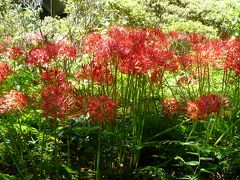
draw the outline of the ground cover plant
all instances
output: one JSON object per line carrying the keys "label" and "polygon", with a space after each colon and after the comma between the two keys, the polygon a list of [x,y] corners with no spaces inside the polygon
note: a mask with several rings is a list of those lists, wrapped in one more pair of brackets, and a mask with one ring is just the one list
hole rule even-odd
{"label": "ground cover plant", "polygon": [[[74,18],[70,15],[67,19],[61,19],[46,18],[45,22],[37,18],[39,11],[28,9],[29,14],[25,16],[21,8],[12,14],[0,16],[6,24],[15,21],[13,14],[21,15],[22,20],[16,21],[21,27],[7,31],[7,26],[0,26],[1,37],[0,46],[0,178],[5,179],[238,179],[240,167],[239,154],[240,72],[240,41],[239,37],[210,38],[200,33],[192,33],[180,31],[164,31],[159,27],[132,27],[118,24],[103,28],[101,23],[95,30],[93,20],[87,16],[88,8],[84,3],[85,9],[81,11],[84,19]],[[76,25],[78,21],[85,27],[84,31]],[[232,30],[237,34],[236,23]]]}

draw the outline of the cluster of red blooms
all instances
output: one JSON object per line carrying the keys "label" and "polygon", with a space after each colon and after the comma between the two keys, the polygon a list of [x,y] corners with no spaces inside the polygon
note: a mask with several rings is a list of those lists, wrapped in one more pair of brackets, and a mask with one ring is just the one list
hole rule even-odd
{"label": "cluster of red blooms", "polygon": [[228,42],[228,48],[226,60],[225,66],[226,70],[227,68],[235,71],[238,76],[240,73],[240,38],[237,38]]}
{"label": "cluster of red blooms", "polygon": [[73,88],[71,84],[66,78],[65,72],[61,71],[54,70],[50,70],[42,74],[42,77],[45,82],[46,86],[42,89],[41,95],[42,101],[42,107],[44,111],[46,116],[50,116],[54,118],[55,122],[57,118],[61,118],[70,117],[68,116],[74,117],[74,115],[79,114],[82,108],[82,98],[74,92]]}
{"label": "cluster of red blooms", "polygon": [[[117,103],[113,102],[108,96],[104,95],[97,97],[97,96],[91,99],[81,96],[80,96],[75,92],[73,87],[69,81],[67,81],[66,74],[64,71],[52,70],[48,70],[41,75],[45,85],[41,92],[42,106],[46,116],[50,116],[54,118],[54,123],[58,117],[59,119],[66,118],[73,118],[87,112],[91,115],[91,120],[94,122],[101,122],[104,120],[112,120],[116,113],[116,109]],[[84,102],[88,103],[85,107]]]}
{"label": "cluster of red blooms", "polygon": [[186,109],[187,113],[192,119],[196,120],[201,119],[205,120],[207,116],[213,113],[218,114],[219,114],[220,111],[223,104],[223,102],[221,98],[213,94],[210,94],[206,95],[202,95],[199,99],[195,100],[192,100],[187,103],[187,105]]}
{"label": "cluster of red blooms", "polygon": [[49,55],[47,50],[43,48],[35,48],[31,49],[26,59],[26,61],[29,65],[30,64],[38,66],[42,66],[45,67],[50,61],[51,59]]}
{"label": "cluster of red blooms", "polygon": [[21,48],[17,47],[12,47],[14,48],[10,48],[8,51],[8,58],[11,59],[16,60],[22,55],[23,55],[24,52]]}
{"label": "cluster of red blooms", "polygon": [[0,97],[0,113],[5,113],[10,111],[11,110],[15,111],[23,109],[28,101],[28,100],[27,96],[23,93],[16,90],[11,90],[11,91],[7,93],[4,97]]}
{"label": "cluster of red blooms", "polygon": [[[176,71],[179,69],[185,69],[190,68],[193,64],[206,65],[210,65],[214,67],[227,69],[228,68],[234,70],[238,75],[240,72],[240,65],[239,61],[240,53],[240,39],[228,40],[215,39],[207,40],[203,35],[197,34],[185,34],[177,32],[172,32],[168,34],[164,34],[160,29],[134,29],[118,26],[112,26],[106,34],[91,33],[83,39],[83,52],[89,54],[93,55],[93,61],[106,64],[114,64],[119,68],[121,72],[129,74],[151,74],[151,78],[154,83],[157,79],[161,79],[161,74],[163,70]],[[178,51],[172,47],[172,43],[177,40],[187,42],[190,46],[188,51],[179,54],[175,52]]]}
{"label": "cluster of red blooms", "polygon": [[12,73],[12,71],[9,67],[7,63],[1,62],[0,63],[0,85],[7,77],[8,76]]}
{"label": "cluster of red blooms", "polygon": [[43,47],[33,48],[29,51],[28,55],[26,58],[26,62],[33,65],[43,67],[47,67],[48,63],[54,60],[59,56],[63,56],[68,58],[72,58],[76,57],[76,53],[77,53],[76,49],[74,47],[67,44],[60,44],[50,43],[46,43]]}
{"label": "cluster of red blooms", "polygon": [[113,81],[113,76],[111,72],[107,65],[103,65],[98,62],[96,62],[92,61],[92,62],[83,65],[81,70],[77,72],[77,77],[78,79],[82,79],[89,80],[93,82],[97,82],[99,85],[104,84],[111,84]]}
{"label": "cluster of red blooms", "polygon": [[75,48],[73,46],[63,43],[59,44],[55,43],[46,43],[44,47],[44,49],[46,49],[50,57],[54,59],[55,58],[60,55],[63,56],[70,58],[72,58],[76,57],[77,52]]}
{"label": "cluster of red blooms", "polygon": [[145,74],[153,69],[158,68],[165,68],[171,70],[175,69],[173,59],[174,55],[172,51],[168,49],[168,40],[165,34],[161,30],[157,29],[133,29],[116,26],[114,26],[104,35],[93,33],[87,36],[84,40],[83,51],[88,54],[93,53],[95,61],[104,61],[109,60],[114,61],[108,63],[117,64],[121,72],[131,74]]}
{"label": "cluster of red blooms", "polygon": [[93,99],[89,100],[88,105],[88,113],[90,114],[92,122],[99,122],[101,123],[105,120],[112,121],[116,113],[116,110],[118,103],[111,100],[108,96],[104,95],[100,95],[102,96],[95,96]]}
{"label": "cluster of red blooms", "polygon": [[177,113],[181,108],[181,107],[180,103],[175,100],[177,99],[171,98],[167,99],[162,102],[163,109],[163,113],[168,116],[173,116],[177,114]]}
{"label": "cluster of red blooms", "polygon": [[209,94],[207,95],[203,95],[198,99],[192,100],[187,102],[186,107],[185,107],[179,102],[177,102],[177,100],[173,98],[170,98],[163,101],[162,104],[163,109],[162,109],[164,114],[168,116],[172,116],[177,115],[178,112],[182,111],[186,111],[186,114],[190,117],[196,121],[200,119],[205,120],[208,116],[212,114],[212,113],[219,114],[221,109],[222,105],[224,105],[224,101],[223,98],[221,98],[213,94]]}

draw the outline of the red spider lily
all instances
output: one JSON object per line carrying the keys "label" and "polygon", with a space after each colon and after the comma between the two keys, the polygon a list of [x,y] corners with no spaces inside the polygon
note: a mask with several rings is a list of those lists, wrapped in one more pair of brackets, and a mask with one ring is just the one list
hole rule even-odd
{"label": "red spider lily", "polygon": [[9,67],[7,63],[1,62],[0,63],[0,85],[7,77],[8,76],[12,73],[12,71]]}
{"label": "red spider lily", "polygon": [[8,51],[8,58],[11,59],[16,60],[22,55],[23,55],[24,52],[21,48],[17,47],[12,47],[14,48],[10,48]]}
{"label": "red spider lily", "polygon": [[130,57],[122,59],[121,60],[119,64],[119,68],[122,73],[131,74],[146,74],[147,72],[151,67],[150,61],[144,55],[140,54],[132,54]]}
{"label": "red spider lily", "polygon": [[171,72],[175,72],[178,71],[179,67],[178,61],[175,59],[169,59],[166,64],[165,69]]}
{"label": "red spider lily", "polygon": [[[106,35],[103,35],[95,33],[90,34],[84,38],[83,42],[83,48],[84,52],[89,54],[94,53],[94,61],[109,63],[109,61],[114,61],[114,64],[119,68],[121,72],[128,74],[145,74],[153,68],[157,68],[156,65],[160,68],[164,68],[171,71],[175,71],[178,67],[176,61],[173,61],[173,53],[168,48],[168,38],[161,30],[157,29],[132,29],[119,26],[112,26],[108,31]],[[115,62],[117,58],[117,63]]]}
{"label": "red spider lily", "polygon": [[191,66],[195,61],[196,63],[196,57],[192,55],[185,55],[178,57],[177,60],[180,65],[181,69],[185,70],[186,69],[189,67],[191,67]]}
{"label": "red spider lily", "polygon": [[78,115],[81,113],[82,105],[82,98],[74,92],[73,87],[71,83],[67,81],[65,71],[60,71],[52,69],[45,72],[41,75],[41,76],[44,81],[46,85],[42,90],[41,93],[42,103],[42,107],[45,113],[45,116],[50,116],[54,118],[54,122],[52,123],[56,123],[55,122],[58,117],[59,119],[66,118],[72,118]]}
{"label": "red spider lily", "polygon": [[199,119],[203,119],[207,118],[205,116],[201,110],[199,106],[199,101],[197,100],[194,100],[187,102],[187,109],[186,107],[187,115],[188,115],[193,119],[196,121]]}
{"label": "red spider lily", "polygon": [[168,116],[173,116],[177,114],[177,113],[180,109],[180,103],[175,100],[177,99],[171,98],[167,99],[162,102],[163,109],[163,113]]}
{"label": "red spider lily", "polygon": [[196,45],[195,44],[194,50],[196,51],[198,59],[198,63],[205,64],[210,64],[215,67],[220,68],[224,67],[223,66],[223,59],[225,58],[227,51],[226,41],[224,41],[217,39],[212,39],[214,40],[205,41]]}
{"label": "red spider lily", "polygon": [[84,53],[89,53],[89,54],[94,52],[96,49],[97,44],[101,42],[102,38],[102,35],[98,33],[91,33],[87,35],[83,38],[83,47],[82,49]]}
{"label": "red spider lily", "polygon": [[163,33],[161,29],[155,28],[151,28],[153,29],[147,29],[147,38],[148,46],[150,45],[154,45],[160,48],[164,48],[164,47],[168,46],[169,40],[169,39],[166,34]]}
{"label": "red spider lily", "polygon": [[151,73],[150,78],[150,82],[155,83],[161,84],[163,80],[164,71],[160,69],[154,69]]}
{"label": "red spider lily", "polygon": [[55,58],[57,57],[59,53],[60,45],[55,43],[51,43],[49,42],[45,44],[44,48],[48,53],[49,56],[54,59]]}
{"label": "red spider lily", "polygon": [[132,52],[133,44],[133,40],[132,40],[134,36],[132,36],[130,35],[131,31],[130,29],[124,27],[118,26],[113,26],[108,30],[107,34],[110,38],[111,40],[108,41],[109,50],[112,56],[116,56],[120,58],[124,58]]}
{"label": "red spider lily", "polygon": [[72,118],[74,115],[79,114],[82,108],[82,99],[74,93],[73,89],[70,83],[68,82],[62,82],[57,85],[50,84],[44,87],[41,92],[42,103],[42,107],[46,117],[50,116],[54,118],[54,122],[52,123],[56,123],[55,122],[58,117],[60,119],[70,117]]}
{"label": "red spider lily", "polygon": [[222,102],[222,98],[219,97],[213,94],[207,94],[209,95],[205,95],[201,96],[199,100],[200,100],[201,106],[205,108],[204,111],[207,115],[208,114],[214,113],[219,114],[221,108]]}
{"label": "red spider lily", "polygon": [[222,99],[217,96],[213,94],[207,94],[209,95],[204,95],[199,98],[200,99],[189,101],[187,104],[187,114],[192,118],[195,120],[201,119],[205,120],[207,116],[213,113],[218,114],[219,114],[221,107],[223,104],[223,103]]}
{"label": "red spider lily", "polygon": [[83,49],[82,47],[83,52],[89,54],[93,54],[94,58],[93,60],[101,62],[103,62],[109,59],[111,55],[111,54],[108,43],[109,43],[110,40],[108,36],[96,33],[90,33],[90,34],[84,37],[83,40]]}
{"label": "red spider lily", "polygon": [[26,61],[29,65],[30,64],[42,67],[48,66],[47,65],[51,60],[51,58],[48,52],[45,48],[33,48],[29,53],[26,59]]}
{"label": "red spider lily", "polygon": [[118,103],[111,100],[108,96],[104,95],[97,97],[92,98],[94,99],[89,100],[88,105],[88,111],[91,117],[91,120],[94,122],[98,122],[102,123],[105,120],[113,121],[113,119],[116,114],[116,110]]}
{"label": "red spider lily", "polygon": [[77,75],[77,79],[84,79],[89,80],[93,82],[97,82],[99,85],[104,84],[111,84],[113,81],[113,76],[109,69],[106,65],[103,65],[97,62],[91,61],[93,62],[87,63],[89,64],[84,64],[81,71],[78,71]]}
{"label": "red spider lily", "polygon": [[[166,67],[167,63],[173,56],[172,52],[162,49],[166,46],[167,40],[166,36],[163,34],[161,30],[155,29],[150,29],[146,30],[142,29],[137,29],[137,30],[120,27],[113,27],[107,32],[112,39],[115,44],[110,47],[111,52],[115,52],[118,56],[120,60],[119,66],[120,70],[124,73],[133,74],[146,74],[152,67],[156,68],[156,66],[162,67]],[[168,66],[170,68],[170,62]]]}
{"label": "red spider lily", "polygon": [[65,57],[71,58],[75,58],[77,53],[76,49],[72,46],[67,44],[61,44],[60,47],[59,51],[59,55],[61,55]]}
{"label": "red spider lily", "polygon": [[240,74],[240,38],[236,38],[236,39],[229,41],[228,46],[227,44],[228,48],[227,55],[225,63],[225,67],[223,68],[227,69],[230,69],[236,72],[237,76],[238,75]]}
{"label": "red spider lily", "polygon": [[[168,67],[170,67],[171,62],[172,63],[174,59],[174,55],[172,51],[168,50],[163,50],[159,49],[156,47],[146,47],[146,49],[144,53],[144,55],[148,60],[148,67],[151,68],[159,68],[164,69]],[[168,68],[170,69],[172,68]]]}
{"label": "red spider lily", "polygon": [[0,98],[1,103],[0,104],[0,113],[5,113],[11,110],[15,111],[23,109],[28,101],[28,100],[27,96],[23,93],[16,90],[11,90],[11,91],[7,93],[4,97],[5,98]]}
{"label": "red spider lily", "polygon": [[42,73],[41,77],[45,82],[47,84],[56,84],[56,85],[62,82],[66,81],[66,72],[64,71],[60,71],[53,69],[49,70],[45,71],[47,72]]}
{"label": "red spider lily", "polygon": [[204,35],[200,34],[192,33],[194,34],[190,34],[189,36],[189,40],[191,43],[194,49],[195,45],[200,44],[206,41],[206,37]]}
{"label": "red spider lily", "polygon": [[76,49],[72,46],[67,44],[63,44],[62,42],[62,44],[52,43],[49,42],[45,44],[44,48],[48,53],[49,57],[54,59],[58,57],[57,56],[61,55],[65,57],[74,58],[75,58],[77,53]]}

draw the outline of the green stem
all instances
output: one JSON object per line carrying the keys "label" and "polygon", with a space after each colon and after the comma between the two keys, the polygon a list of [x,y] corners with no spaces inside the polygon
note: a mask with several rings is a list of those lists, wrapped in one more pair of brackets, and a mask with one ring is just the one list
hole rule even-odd
{"label": "green stem", "polygon": [[43,156],[45,147],[45,131],[46,129],[44,123],[42,123],[43,125],[42,124],[43,128],[42,136],[41,149],[41,153],[40,158],[41,156],[40,163],[40,169],[41,177],[42,179],[44,174],[43,170],[44,164],[44,160]]}
{"label": "green stem", "polygon": [[192,134],[195,130],[196,129],[197,121],[195,121],[193,126],[187,138],[186,142],[189,140]]}
{"label": "green stem", "polygon": [[23,146],[22,148],[23,142],[22,141],[23,137],[23,133],[22,129],[21,120],[20,119],[16,120],[18,121],[20,132],[20,158],[22,162],[23,160]]}
{"label": "green stem", "polygon": [[70,165],[70,155],[71,157],[70,148],[70,143],[69,136],[67,136],[67,162],[69,167]]}
{"label": "green stem", "polygon": [[208,88],[208,92],[209,94],[211,90],[210,86],[211,87],[210,73],[210,69],[208,65],[207,68],[207,76]]}
{"label": "green stem", "polygon": [[153,139],[158,137],[165,133],[166,133],[178,127],[187,122],[191,121],[191,119],[187,119],[189,120],[184,121],[179,124],[176,125],[172,127],[157,134],[147,139],[146,141],[150,141],[153,140]]}
{"label": "green stem", "polygon": [[240,122],[240,120],[237,121],[230,126],[217,140],[214,144],[214,146],[216,146],[228,132]]}
{"label": "green stem", "polygon": [[96,173],[96,180],[100,180],[100,175],[101,177],[100,170],[100,156],[101,152],[100,154],[101,150],[101,128],[99,128],[98,139],[98,145],[97,158]]}
{"label": "green stem", "polygon": [[7,152],[9,152],[9,154],[13,162],[21,176],[24,177],[24,176],[21,170],[20,169],[20,168],[17,163],[16,160],[16,158],[14,158],[11,152],[11,150],[6,142],[5,137],[1,134],[3,133],[0,133],[1,137],[3,140],[4,145],[6,146]]}
{"label": "green stem", "polygon": [[211,137],[212,133],[216,123],[217,123],[217,118],[214,118],[214,122],[212,124],[210,131],[208,133],[207,138],[208,136],[207,142]]}

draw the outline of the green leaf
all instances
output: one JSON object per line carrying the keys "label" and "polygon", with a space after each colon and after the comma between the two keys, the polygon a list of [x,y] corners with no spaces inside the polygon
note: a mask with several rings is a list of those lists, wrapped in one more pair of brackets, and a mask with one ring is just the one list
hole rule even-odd
{"label": "green leaf", "polygon": [[16,178],[16,177],[8,175],[9,174],[4,174],[0,173],[0,179],[3,180],[15,180]]}
{"label": "green leaf", "polygon": [[185,152],[188,154],[199,156],[199,153],[193,152]]}
{"label": "green leaf", "polygon": [[211,175],[212,172],[206,169],[202,168],[201,167],[200,172],[210,173]]}
{"label": "green leaf", "polygon": [[205,160],[208,161],[213,159],[209,157],[208,157],[201,157],[200,160]]}
{"label": "green leaf", "polygon": [[189,162],[185,162],[185,164],[191,166],[195,166],[199,165],[199,161],[187,161]]}

